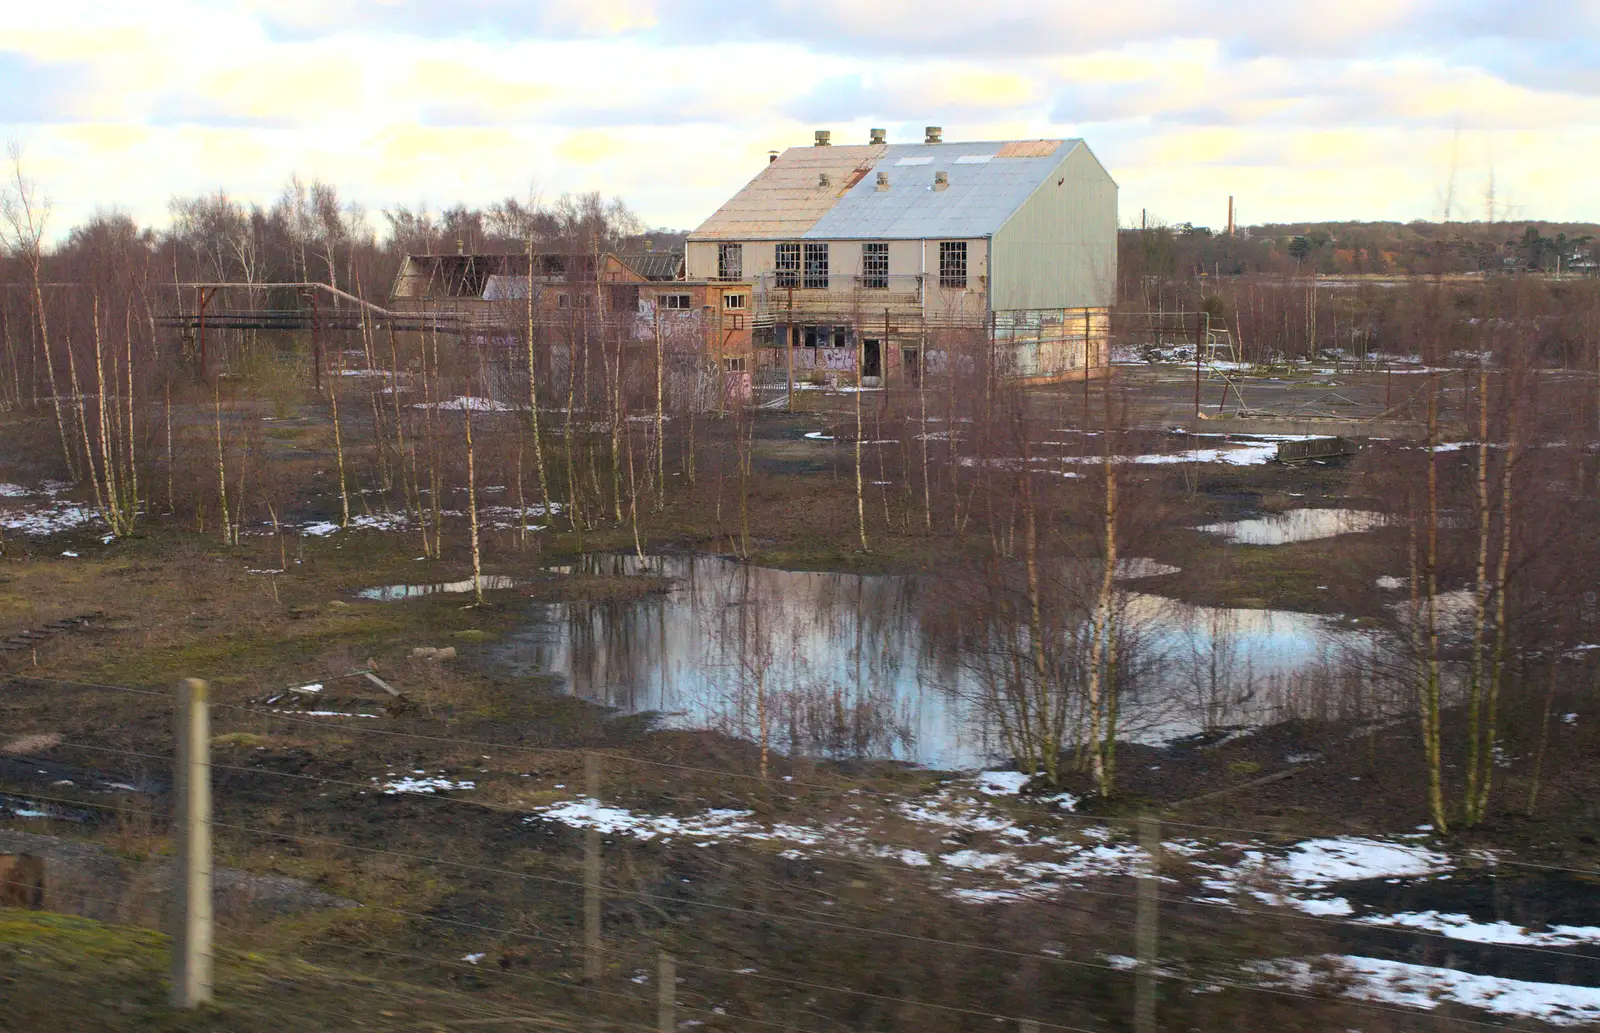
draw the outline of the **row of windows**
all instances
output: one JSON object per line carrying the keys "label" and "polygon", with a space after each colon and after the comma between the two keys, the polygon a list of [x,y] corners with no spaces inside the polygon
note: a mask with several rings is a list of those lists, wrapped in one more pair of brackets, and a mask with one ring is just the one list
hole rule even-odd
{"label": "row of windows", "polygon": [[[828,289],[830,285],[829,244],[825,242],[788,242],[777,244],[775,250],[775,284],[778,288]],[[946,289],[966,289],[968,282],[968,246],[966,241],[944,241],[939,243],[938,270],[940,287]],[[887,242],[867,242],[862,245],[862,270],[859,284],[865,289],[887,290],[889,285],[889,246]],[[718,277],[727,281],[743,278],[743,245],[738,243],[718,244]]]}
{"label": "row of windows", "polygon": [[[686,311],[693,307],[693,296],[687,293],[660,294],[656,299],[661,309]],[[726,293],[722,295],[723,306],[725,310],[743,312],[748,308],[748,295],[743,293]],[[556,297],[557,308],[565,309],[572,306],[572,296],[567,293],[559,293]],[[586,294],[578,295],[578,306],[584,308],[590,308],[591,296]],[[640,299],[640,310],[644,311],[648,299]]]}

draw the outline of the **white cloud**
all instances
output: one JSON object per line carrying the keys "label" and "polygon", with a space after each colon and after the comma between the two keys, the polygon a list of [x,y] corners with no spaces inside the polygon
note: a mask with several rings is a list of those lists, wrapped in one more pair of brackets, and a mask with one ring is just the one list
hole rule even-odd
{"label": "white cloud", "polygon": [[333,0],[148,0],[143,5],[67,0],[18,11],[0,44],[0,132],[23,139],[34,171],[57,201],[59,229],[101,205],[119,205],[141,219],[161,220],[169,196],[225,186],[237,196],[270,202],[291,172],[325,178],[372,209],[395,203],[484,203],[507,194],[596,189],[626,197],[652,224],[691,227],[761,167],[767,149],[808,142],[811,128],[830,127],[840,143],[865,138],[868,126],[887,126],[893,139],[919,139],[922,124],[943,124],[947,139],[1084,135],[1119,181],[1124,215],[1146,207],[1176,221],[1217,222],[1223,197],[1237,194],[1244,218],[1434,217],[1451,167],[1465,196],[1494,169],[1500,197],[1511,196],[1521,217],[1600,219],[1600,195],[1587,186],[1600,154],[1600,74],[1592,58],[1600,4],[1571,0],[1510,6],[1479,0],[1357,0],[1337,5],[1284,4],[1281,0],[1164,0],[1115,6],[1078,0],[878,0],[782,0],[734,7],[697,0],[481,0],[475,3]]}

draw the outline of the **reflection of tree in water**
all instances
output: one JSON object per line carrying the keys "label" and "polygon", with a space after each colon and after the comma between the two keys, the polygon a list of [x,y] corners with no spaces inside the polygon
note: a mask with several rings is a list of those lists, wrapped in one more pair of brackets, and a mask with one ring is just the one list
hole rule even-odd
{"label": "reflection of tree in water", "polygon": [[[969,766],[1026,753],[1019,745],[1036,702],[1050,693],[1064,748],[1071,753],[1088,735],[1084,685],[1095,594],[1091,568],[1067,563],[1046,576],[1047,680],[1042,687],[1029,671],[1033,652],[1027,611],[1016,580],[987,569],[930,579],[782,571],[705,556],[653,557],[643,565],[635,556],[595,556],[583,560],[582,572],[601,576],[647,572],[672,579],[672,590],[629,599],[559,605],[508,645],[512,661],[533,672],[563,674],[580,697],[630,712],[657,711],[668,726],[713,729],[782,751],[834,757],[899,757],[934,766]],[[1120,589],[1115,594],[1117,734],[1126,741],[1157,742],[1228,724],[1253,724],[1340,707],[1372,709],[1375,685],[1332,685],[1324,670],[1336,642],[1371,645],[1365,634],[1333,635],[1312,615],[1195,607]]]}
{"label": "reflection of tree in water", "polygon": [[779,749],[831,756],[905,756],[916,744],[914,704],[901,690],[921,638],[912,611],[913,584],[907,580],[789,572],[693,556],[659,558],[660,572],[676,579],[671,594],[569,606],[569,665],[573,691],[586,699],[631,711],[651,710]]}

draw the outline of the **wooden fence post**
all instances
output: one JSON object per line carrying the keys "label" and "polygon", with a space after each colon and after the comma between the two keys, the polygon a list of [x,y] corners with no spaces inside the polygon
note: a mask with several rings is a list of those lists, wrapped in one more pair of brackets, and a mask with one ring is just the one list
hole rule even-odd
{"label": "wooden fence post", "polygon": [[657,978],[658,992],[658,1004],[657,1025],[659,1033],[676,1033],[675,1003],[676,971],[675,960],[672,955],[663,951],[659,954]]}
{"label": "wooden fence post", "polygon": [[[584,901],[584,980],[589,983],[597,982],[602,974],[601,943],[601,842],[599,829],[592,824],[585,834]],[[585,754],[586,793],[595,806],[599,805],[601,797],[601,779],[600,754],[593,752]]]}
{"label": "wooden fence post", "polygon": [[172,1003],[179,1008],[195,1008],[213,997],[213,916],[208,694],[208,682],[191,678],[180,683],[177,696],[175,769],[177,858],[174,876],[172,946]]}
{"label": "wooden fence post", "polygon": [[1159,822],[1153,815],[1145,814],[1139,820],[1139,835],[1141,847],[1145,855],[1144,870],[1139,879],[1136,932],[1138,964],[1135,1009],[1135,1033],[1154,1033],[1156,1026],[1156,984],[1158,960],[1158,926],[1161,849]]}

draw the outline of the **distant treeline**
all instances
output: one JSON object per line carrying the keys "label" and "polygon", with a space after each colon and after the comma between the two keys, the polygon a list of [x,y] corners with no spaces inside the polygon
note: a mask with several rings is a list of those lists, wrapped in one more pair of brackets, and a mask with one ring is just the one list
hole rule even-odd
{"label": "distant treeline", "polygon": [[1119,260],[1125,283],[1145,276],[1333,274],[1435,275],[1440,274],[1538,272],[1600,275],[1600,225],[1591,223],[1481,222],[1413,222],[1334,222],[1271,224],[1239,228],[1235,235],[1189,224],[1122,230]]}

